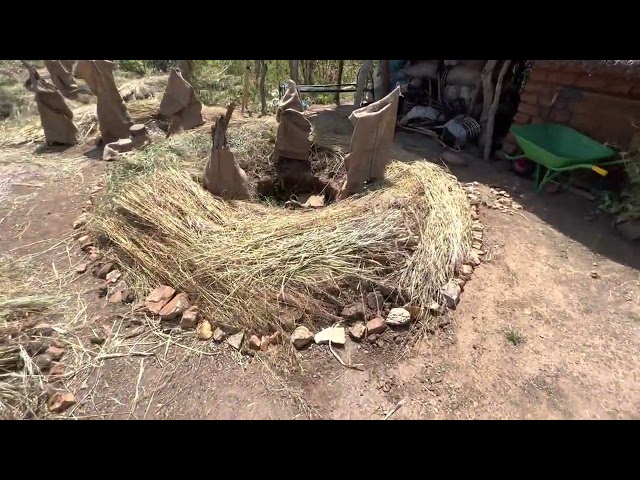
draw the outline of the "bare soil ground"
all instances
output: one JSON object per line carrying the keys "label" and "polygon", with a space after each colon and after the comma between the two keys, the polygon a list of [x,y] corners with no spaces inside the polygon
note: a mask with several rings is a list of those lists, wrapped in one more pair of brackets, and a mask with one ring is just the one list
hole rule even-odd
{"label": "bare soil ground", "polygon": [[[313,346],[301,353],[303,371],[283,372],[275,368],[269,356],[242,356],[225,343],[196,352],[168,341],[154,356],[108,356],[64,381],[65,387],[73,392],[79,402],[62,417],[83,418],[297,419],[316,418],[349,419],[497,419],[639,418],[640,404],[640,255],[637,247],[617,237],[605,218],[597,217],[594,204],[572,194],[535,194],[530,182],[517,177],[500,164],[474,159],[465,166],[451,167],[462,182],[478,181],[484,197],[491,201],[491,186],[506,190],[524,206],[521,214],[508,214],[482,206],[481,220],[485,226],[486,259],[466,285],[459,307],[436,333],[427,335],[412,349],[406,333],[385,332],[377,343],[348,344],[342,355],[365,366],[363,371],[343,368],[325,346]],[[52,289],[65,278],[65,289],[75,296],[84,337],[77,349],[100,350],[88,338],[117,324],[117,315],[129,311],[131,307],[112,305],[97,295],[98,283],[91,273],[75,274],[73,269],[82,259],[71,226],[105,171],[106,163],[78,153],[34,154],[33,148],[0,151],[0,252],[13,258],[30,258],[39,266],[41,278],[50,277]],[[398,133],[395,141],[418,156],[434,158],[439,149],[422,136]],[[320,111],[314,121],[330,123],[336,131],[349,129],[346,109]],[[144,340],[131,339],[131,351],[142,350]],[[519,336],[523,341],[516,346],[507,339],[508,331]]]}

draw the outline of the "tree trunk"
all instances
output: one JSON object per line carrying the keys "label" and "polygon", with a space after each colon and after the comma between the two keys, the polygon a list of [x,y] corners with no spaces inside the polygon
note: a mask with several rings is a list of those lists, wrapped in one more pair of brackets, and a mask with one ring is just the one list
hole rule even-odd
{"label": "tree trunk", "polygon": [[493,72],[497,64],[498,60],[488,60],[482,72],[481,77],[483,88],[483,106],[480,120],[481,132],[481,145],[484,146],[486,142],[486,129],[489,110],[493,100],[494,87],[492,81]]}
{"label": "tree trunk", "polygon": [[297,85],[298,81],[299,75],[298,76],[299,66],[299,60],[289,60],[289,72],[290,79],[294,81]]}
{"label": "tree trunk", "polygon": [[265,60],[260,60],[260,75],[259,86],[261,102],[261,115],[264,116],[267,114],[266,107],[266,95],[265,82],[267,71],[267,64]]}
{"label": "tree trunk", "polygon": [[258,88],[259,83],[261,68],[261,64],[262,60],[255,60],[254,63],[254,86]]}
{"label": "tree trunk", "polygon": [[366,85],[367,79],[370,72],[373,64],[373,60],[365,60],[362,65],[358,73],[357,80],[357,89],[354,100],[354,104],[356,108],[359,108],[362,102],[364,89]]}
{"label": "tree trunk", "polygon": [[248,62],[247,63],[245,69],[244,81],[243,88],[243,94],[241,106],[241,114],[243,114],[248,107],[249,95],[250,78],[251,72],[251,68]]}
{"label": "tree trunk", "polygon": [[490,107],[488,113],[486,132],[484,148],[484,154],[483,156],[485,160],[489,159],[491,150],[493,143],[493,133],[496,113],[499,105],[503,81],[506,73],[511,63],[511,60],[505,60],[500,71],[496,82],[495,93]]}
{"label": "tree trunk", "polygon": [[[338,89],[339,89],[342,83],[342,78],[344,66],[344,60],[339,60],[338,68],[337,81]],[[335,95],[335,101],[336,105],[340,106],[340,94],[338,91]]]}
{"label": "tree trunk", "polygon": [[314,85],[314,76],[315,60],[305,60],[303,64],[304,68],[303,69],[303,76],[304,76],[303,80],[306,85]]}
{"label": "tree trunk", "polygon": [[181,71],[183,77],[187,82],[191,83],[193,75],[194,65],[194,60],[179,60],[177,65],[179,70]]}
{"label": "tree trunk", "polygon": [[382,87],[382,93],[383,97],[389,94],[391,90],[390,77],[389,60],[381,60]]}

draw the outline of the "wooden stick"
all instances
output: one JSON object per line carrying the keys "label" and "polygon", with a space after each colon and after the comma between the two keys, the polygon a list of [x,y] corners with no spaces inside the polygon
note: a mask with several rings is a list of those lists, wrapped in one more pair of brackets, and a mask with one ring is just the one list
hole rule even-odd
{"label": "wooden stick", "polygon": [[491,149],[493,142],[493,133],[496,114],[500,100],[501,93],[504,77],[511,63],[511,60],[505,60],[501,68],[496,84],[495,91],[492,103],[489,109],[488,114],[483,159],[488,160],[490,156]]}
{"label": "wooden stick", "polygon": [[225,115],[218,118],[214,124],[211,129],[212,137],[212,149],[219,149],[224,148],[227,144],[227,139],[226,134],[231,118],[233,111],[236,105],[232,102],[228,107]]}
{"label": "wooden stick", "polygon": [[[337,81],[338,89],[340,89],[342,83],[342,79],[344,66],[344,60],[339,60]],[[336,92],[335,95],[335,101],[336,105],[340,106],[340,92]]]}

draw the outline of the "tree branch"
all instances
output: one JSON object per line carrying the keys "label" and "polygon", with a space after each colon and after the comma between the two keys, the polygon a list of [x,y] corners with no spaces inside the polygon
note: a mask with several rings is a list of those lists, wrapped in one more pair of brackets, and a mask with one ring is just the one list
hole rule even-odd
{"label": "tree branch", "polygon": [[496,83],[495,92],[491,105],[488,112],[484,150],[484,154],[483,156],[485,160],[489,159],[490,154],[493,143],[493,133],[496,113],[499,105],[502,87],[505,75],[511,63],[511,60],[505,60],[502,66]]}

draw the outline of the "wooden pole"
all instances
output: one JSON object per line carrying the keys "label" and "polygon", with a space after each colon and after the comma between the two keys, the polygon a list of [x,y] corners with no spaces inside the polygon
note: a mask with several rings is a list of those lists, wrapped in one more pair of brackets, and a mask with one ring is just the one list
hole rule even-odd
{"label": "wooden pole", "polygon": [[491,105],[488,112],[484,150],[484,160],[489,160],[491,149],[493,142],[493,133],[496,113],[499,105],[502,87],[505,75],[511,63],[511,60],[505,60],[501,68],[496,84],[495,91]]}
{"label": "wooden pole", "polygon": [[389,60],[381,60],[382,88],[382,95],[383,97],[389,94],[391,90]]}
{"label": "wooden pole", "polygon": [[[340,88],[342,81],[343,72],[344,66],[344,60],[339,60],[338,69],[337,81],[338,89]],[[340,106],[340,93],[336,91],[335,97],[335,101],[336,105]]]}

